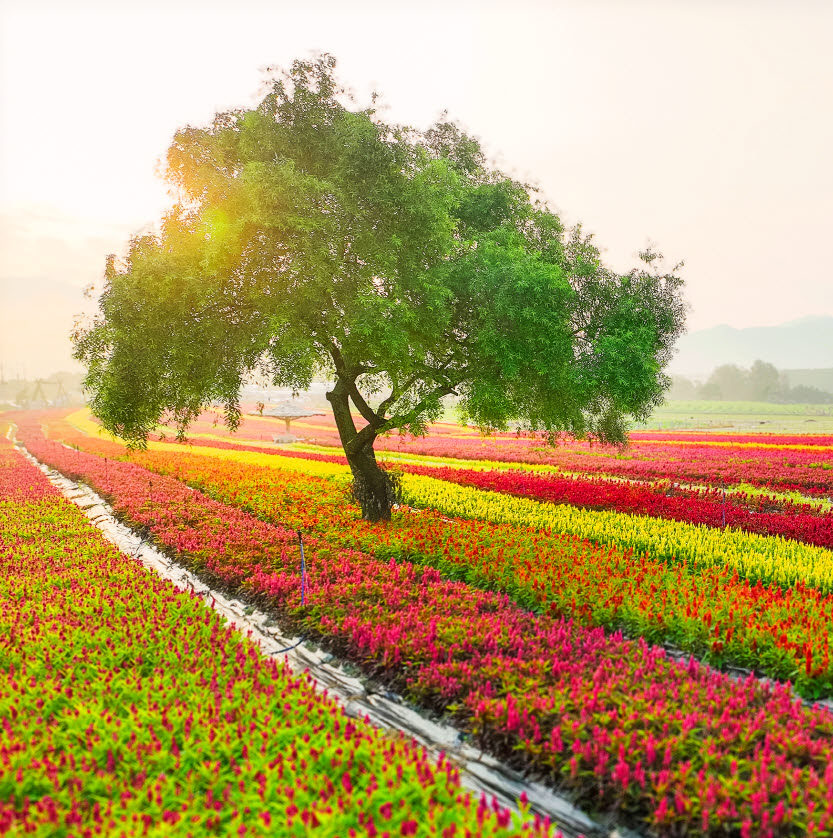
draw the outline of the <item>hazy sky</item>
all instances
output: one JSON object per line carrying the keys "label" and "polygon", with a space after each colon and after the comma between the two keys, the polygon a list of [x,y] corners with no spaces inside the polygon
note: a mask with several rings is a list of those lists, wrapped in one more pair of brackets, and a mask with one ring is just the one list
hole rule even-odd
{"label": "hazy sky", "polygon": [[595,234],[612,266],[626,271],[649,239],[673,262],[685,259],[690,330],[725,323],[739,328],[775,324],[810,314],[833,314],[833,278],[829,264],[833,206],[833,3],[828,0],[608,2],[378,2],[113,2],[88,3],[0,0],[0,358],[6,374],[44,375],[59,369],[74,369],[67,336],[75,314],[91,308],[81,290],[101,277],[106,253],[123,251],[128,237],[157,219],[170,199],[154,170],[177,127],[208,122],[217,110],[255,104],[263,68],[326,50],[337,57],[339,76],[364,100],[376,88],[389,108],[385,118],[426,128],[444,109],[481,140],[503,169],[538,186],[554,208]]}

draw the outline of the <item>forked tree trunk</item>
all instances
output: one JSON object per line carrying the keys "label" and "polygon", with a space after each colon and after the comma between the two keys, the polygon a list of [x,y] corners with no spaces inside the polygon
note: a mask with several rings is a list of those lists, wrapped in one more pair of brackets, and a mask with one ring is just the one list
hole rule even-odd
{"label": "forked tree trunk", "polygon": [[362,519],[373,522],[390,519],[392,506],[396,499],[395,488],[390,476],[378,465],[373,447],[376,437],[375,433],[368,434],[364,431],[361,437],[356,429],[351,413],[347,389],[341,381],[337,381],[332,391],[327,393],[327,398],[331,403],[340,438],[353,478],[353,493],[362,510]]}

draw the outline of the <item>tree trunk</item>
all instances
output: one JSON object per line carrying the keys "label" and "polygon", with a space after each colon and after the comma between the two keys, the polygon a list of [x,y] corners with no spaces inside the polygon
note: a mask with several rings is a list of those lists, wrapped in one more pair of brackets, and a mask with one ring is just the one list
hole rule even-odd
{"label": "tree trunk", "polygon": [[383,520],[390,520],[392,506],[395,501],[395,488],[388,474],[380,468],[376,460],[373,447],[376,437],[375,432],[368,435],[364,429],[360,439],[351,414],[347,388],[341,380],[337,380],[333,390],[327,393],[327,399],[330,401],[344,451],[353,476],[353,495],[361,506],[363,519],[372,522]]}
{"label": "tree trunk", "polygon": [[353,495],[361,506],[364,520],[374,522],[382,520],[387,521],[391,519],[392,506],[395,501],[395,493],[390,477],[377,463],[372,443],[357,450],[345,449],[347,458],[353,477]]}

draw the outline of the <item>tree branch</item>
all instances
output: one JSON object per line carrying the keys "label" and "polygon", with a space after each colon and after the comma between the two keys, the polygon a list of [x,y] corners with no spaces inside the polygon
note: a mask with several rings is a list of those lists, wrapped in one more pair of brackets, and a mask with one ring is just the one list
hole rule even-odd
{"label": "tree branch", "polygon": [[378,407],[377,412],[383,420],[388,408],[393,404],[415,383],[419,380],[420,374],[414,374],[401,386],[394,386],[390,394]]}
{"label": "tree branch", "polygon": [[347,363],[335,342],[331,338],[328,348],[335,364],[337,378],[365,420],[375,428],[385,421],[369,406],[356,385],[356,377],[364,372],[371,372],[375,368],[364,365],[351,366]]}
{"label": "tree branch", "polygon": [[349,448],[351,452],[359,450],[369,444],[372,445],[379,433],[379,431],[373,425],[369,424],[362,428],[344,449]]}
{"label": "tree branch", "polygon": [[359,390],[354,380],[346,380],[345,384],[352,400],[358,409],[363,418],[371,425],[375,427],[383,423],[384,419],[383,415],[379,415],[369,406]]}
{"label": "tree branch", "polygon": [[393,416],[382,425],[377,431],[377,435],[409,423],[416,420],[419,415],[427,408],[430,401],[436,398],[441,398],[454,392],[454,386],[447,384],[440,387],[436,388],[428,394],[416,405],[411,410],[406,413]]}

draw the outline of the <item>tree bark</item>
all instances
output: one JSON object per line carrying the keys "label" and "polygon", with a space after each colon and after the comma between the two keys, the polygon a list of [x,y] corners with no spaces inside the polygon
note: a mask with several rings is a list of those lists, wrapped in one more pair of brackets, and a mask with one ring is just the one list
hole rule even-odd
{"label": "tree bark", "polygon": [[353,495],[361,506],[363,519],[372,522],[383,520],[390,520],[392,506],[395,500],[395,491],[391,479],[377,463],[373,446],[377,435],[370,425],[361,432],[357,432],[350,409],[349,388],[339,377],[334,387],[326,396],[331,404],[336,424],[349,467],[353,476]]}
{"label": "tree bark", "polygon": [[389,476],[377,463],[372,441],[357,449],[351,448],[345,451],[353,477],[353,495],[362,507],[362,519],[373,522],[391,520],[392,507],[395,500],[395,489]]}

